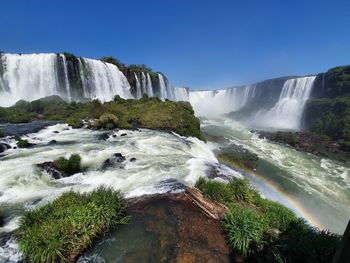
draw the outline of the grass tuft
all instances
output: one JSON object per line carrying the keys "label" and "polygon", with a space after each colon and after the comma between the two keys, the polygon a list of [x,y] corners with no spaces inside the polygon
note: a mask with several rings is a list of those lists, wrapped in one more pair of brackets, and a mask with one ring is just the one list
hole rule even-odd
{"label": "grass tuft", "polygon": [[111,228],[119,224],[123,224],[127,223],[129,218],[125,216],[126,204],[121,193],[110,188],[101,187],[90,193],[85,193],[67,192],[51,203],[47,204],[32,211],[26,212],[20,221],[20,225],[18,233],[19,237],[19,248],[31,262],[73,262],[84,250],[90,246],[95,238],[102,235]]}

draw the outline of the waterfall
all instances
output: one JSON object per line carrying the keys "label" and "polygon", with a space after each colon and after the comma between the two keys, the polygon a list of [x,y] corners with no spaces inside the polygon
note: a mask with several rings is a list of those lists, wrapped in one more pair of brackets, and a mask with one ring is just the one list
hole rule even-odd
{"label": "waterfall", "polygon": [[67,62],[65,56],[62,54],[60,54],[60,58],[61,57],[63,61],[64,75],[64,83],[66,90],[67,96],[67,100],[70,101],[71,99],[70,89],[70,85],[68,75]]}
{"label": "waterfall", "polygon": [[193,107],[195,111],[196,115],[210,117],[214,117],[234,111],[238,110],[247,104],[249,100],[255,97],[256,89],[256,85],[248,85],[246,86],[232,87],[225,90],[207,91],[191,91],[189,94],[189,100]]}
{"label": "waterfall", "polygon": [[160,95],[160,99],[165,100],[163,99],[168,98],[171,99],[168,96],[167,90],[167,86],[165,81],[163,75],[159,73],[158,75],[159,79],[159,84],[160,92],[159,97]]}
{"label": "waterfall", "polygon": [[114,95],[119,95],[124,98],[131,98],[130,90],[130,86],[126,78],[120,70],[114,65],[96,60],[84,58],[74,58],[74,60],[68,60],[64,54],[26,54],[22,55],[5,53],[0,55],[0,106],[11,106],[19,100],[25,100],[30,101],[44,97],[54,95],[58,95],[69,101],[74,100],[90,99],[97,98],[104,101],[113,99]]}
{"label": "waterfall", "polygon": [[173,100],[178,101],[189,101],[189,89],[184,87],[172,87],[173,95]]}
{"label": "waterfall", "polygon": [[147,73],[146,84],[147,93],[149,97],[153,97],[154,95],[153,90],[152,83],[149,73]]}
{"label": "waterfall", "polygon": [[142,97],[141,84],[139,79],[136,73],[134,71],[134,75],[136,83],[136,98],[139,99]]}
{"label": "waterfall", "polygon": [[302,116],[306,101],[309,99],[316,76],[311,76],[309,77],[305,77],[290,79],[285,82],[280,94],[279,100],[277,102],[272,108],[267,111],[261,111],[254,117],[252,122],[254,126],[270,128],[294,130],[300,129],[301,121]]}
{"label": "waterfall", "polygon": [[1,59],[1,63],[3,68],[1,85],[5,85],[0,90],[2,90],[0,98],[0,106],[9,106],[22,99],[33,100],[50,95],[56,94],[60,91],[57,70],[57,58],[56,54],[30,54],[26,55],[10,54],[2,54]]}

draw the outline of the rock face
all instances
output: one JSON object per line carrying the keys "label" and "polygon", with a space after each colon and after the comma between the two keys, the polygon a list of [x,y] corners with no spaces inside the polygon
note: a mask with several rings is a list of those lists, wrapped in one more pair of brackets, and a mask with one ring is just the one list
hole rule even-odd
{"label": "rock face", "polygon": [[162,194],[139,197],[128,200],[128,209],[127,213],[131,216],[131,222],[110,233],[103,239],[99,242],[85,255],[77,262],[95,262],[96,258],[102,259],[106,262],[112,262],[116,257],[121,262],[137,263],[142,262],[196,263],[209,262],[215,263],[220,262],[224,263],[232,262],[231,252],[224,236],[221,230],[219,218],[221,218],[226,208],[220,206],[205,199],[198,190],[191,188],[187,188],[185,192],[177,194]]}

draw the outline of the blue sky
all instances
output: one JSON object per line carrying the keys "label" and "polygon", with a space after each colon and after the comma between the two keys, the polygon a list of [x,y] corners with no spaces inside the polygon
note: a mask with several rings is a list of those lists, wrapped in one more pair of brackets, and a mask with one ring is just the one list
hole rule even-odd
{"label": "blue sky", "polygon": [[251,1],[201,0],[132,0],[115,1],[61,0],[57,1],[37,0],[28,1],[4,0],[1,4],[0,27],[0,50],[13,53],[52,52],[68,51],[80,56],[95,58],[111,54],[127,64],[142,63],[166,74],[173,84],[200,89],[208,88],[212,89],[247,83],[284,75],[299,75],[317,73],[337,65],[350,64],[350,0],[317,1],[313,0],[259,0]]}

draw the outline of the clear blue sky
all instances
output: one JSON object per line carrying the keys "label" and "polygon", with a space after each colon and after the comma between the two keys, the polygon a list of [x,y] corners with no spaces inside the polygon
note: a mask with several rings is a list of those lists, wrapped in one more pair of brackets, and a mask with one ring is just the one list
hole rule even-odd
{"label": "clear blue sky", "polygon": [[5,0],[0,3],[0,50],[17,53],[68,51],[80,56],[95,58],[111,54],[127,64],[142,63],[165,73],[173,84],[187,86],[194,88],[218,88],[247,83],[283,75],[300,75],[321,72],[335,65],[350,64],[350,0],[275,0],[236,1],[214,0],[129,0],[117,1],[59,0],[55,1],[43,0],[22,1]]}

